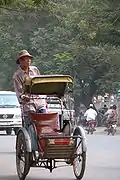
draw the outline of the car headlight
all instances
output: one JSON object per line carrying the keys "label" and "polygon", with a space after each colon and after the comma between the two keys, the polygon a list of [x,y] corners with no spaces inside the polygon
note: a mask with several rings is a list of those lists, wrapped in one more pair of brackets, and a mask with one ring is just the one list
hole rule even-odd
{"label": "car headlight", "polygon": [[16,114],[16,116],[15,114],[13,118],[18,119],[22,118],[21,117],[21,114]]}

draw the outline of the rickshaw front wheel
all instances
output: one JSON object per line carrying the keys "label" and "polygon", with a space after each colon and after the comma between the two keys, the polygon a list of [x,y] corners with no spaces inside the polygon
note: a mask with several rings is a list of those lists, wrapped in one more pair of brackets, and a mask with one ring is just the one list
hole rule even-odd
{"label": "rickshaw front wheel", "polygon": [[22,131],[19,131],[17,135],[16,148],[16,162],[17,172],[20,180],[25,180],[26,176],[28,173],[30,169],[30,159],[31,155],[30,152],[27,152],[27,148],[24,134]]}

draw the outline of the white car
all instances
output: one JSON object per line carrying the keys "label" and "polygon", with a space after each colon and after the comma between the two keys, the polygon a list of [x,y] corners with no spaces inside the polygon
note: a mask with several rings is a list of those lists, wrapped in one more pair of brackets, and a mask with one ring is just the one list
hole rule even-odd
{"label": "white car", "polygon": [[13,129],[15,133],[16,134],[19,128],[22,127],[22,123],[21,112],[20,106],[16,96],[16,93],[11,91],[0,91],[0,131],[1,131],[5,130],[8,135],[10,135],[12,132]]}

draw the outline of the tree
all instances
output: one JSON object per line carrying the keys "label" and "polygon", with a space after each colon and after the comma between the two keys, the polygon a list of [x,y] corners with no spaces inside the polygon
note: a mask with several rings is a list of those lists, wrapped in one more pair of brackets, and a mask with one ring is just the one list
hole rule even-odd
{"label": "tree", "polygon": [[[120,18],[119,11],[120,5],[119,1],[114,1],[111,7],[111,1],[105,0],[75,0],[67,0],[61,1],[57,0],[45,1],[35,0],[37,1],[29,0],[24,1],[20,0],[19,2],[14,0],[8,3],[2,2],[2,7],[7,8],[9,11],[2,10],[0,20],[2,20],[1,33],[5,38],[0,40],[1,48],[4,43],[4,48],[9,52],[7,56],[2,57],[3,62],[6,58],[9,66],[11,68],[9,73],[6,75],[2,69],[1,72],[5,77],[11,77],[11,70],[13,66],[13,60],[14,55],[11,56],[11,50],[9,49],[10,45],[16,53],[19,48],[27,48],[36,57],[34,62],[41,69],[41,73],[47,74],[56,73],[70,74],[74,77],[75,87],[74,94],[76,101],[76,107],[78,107],[81,102],[88,106],[92,99],[93,95],[107,91],[115,91],[119,83],[119,79],[118,75],[120,71],[119,54],[120,54],[119,39],[120,36],[119,31],[119,16]],[[108,88],[105,83],[106,79],[111,86]],[[12,42],[8,46],[7,42]],[[7,60],[11,58],[11,62]],[[7,84],[8,80],[4,83]]]}

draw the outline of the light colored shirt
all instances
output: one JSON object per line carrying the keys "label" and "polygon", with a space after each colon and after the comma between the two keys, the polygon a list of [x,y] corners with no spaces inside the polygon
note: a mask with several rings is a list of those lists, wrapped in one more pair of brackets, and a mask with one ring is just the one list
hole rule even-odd
{"label": "light colored shirt", "polygon": [[107,117],[107,120],[117,121],[118,115],[117,110],[110,109],[109,108],[105,114],[105,115],[109,115]]}
{"label": "light colored shirt", "polygon": [[112,115],[113,111],[113,109],[108,109],[106,113],[104,114],[107,115]]}
{"label": "light colored shirt", "polygon": [[20,66],[19,67],[15,73],[14,72],[13,79],[13,83],[14,87],[18,100],[21,105],[24,105],[21,107],[22,111],[27,111],[31,110],[35,111],[35,109],[40,109],[44,107],[45,109],[46,105],[46,102],[45,97],[47,96],[42,95],[41,94],[37,100],[38,95],[33,95],[35,96],[34,97],[36,96],[36,100],[35,98],[30,99],[30,101],[25,103],[21,98],[22,93],[25,80],[27,76],[31,76],[29,77],[40,75],[40,72],[37,67],[33,66],[31,66],[30,65],[29,70],[30,71],[26,72],[23,70],[22,70]]}
{"label": "light colored shirt", "polygon": [[84,118],[85,116],[87,121],[94,120],[96,119],[97,113],[94,109],[90,108],[85,112],[84,116]]}

